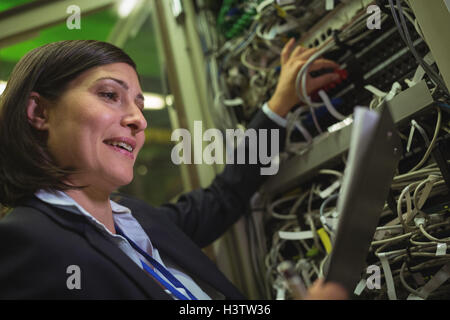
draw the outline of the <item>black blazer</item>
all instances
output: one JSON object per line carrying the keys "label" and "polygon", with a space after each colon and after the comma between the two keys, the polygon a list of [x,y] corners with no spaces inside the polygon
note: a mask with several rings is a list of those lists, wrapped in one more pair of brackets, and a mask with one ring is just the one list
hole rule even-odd
{"label": "black blazer", "polygon": [[[103,236],[97,228],[87,221],[86,217],[74,214],[47,204],[34,197],[25,200],[8,215],[0,221],[0,299],[171,299],[160,287],[122,251],[112,242]],[[119,203],[130,208],[133,215],[141,225],[163,257],[169,259],[200,284],[206,284],[221,293],[228,299],[244,299],[242,295],[226,278],[200,249],[210,244],[219,237],[248,210],[248,200],[268,176],[260,176],[260,164],[246,164],[244,165],[227,165],[222,173],[216,177],[208,188],[195,190],[180,197],[176,203],[155,208],[138,199],[122,196]],[[284,140],[284,130],[271,121],[262,111],[258,111],[248,128],[280,129],[280,146]],[[66,282],[70,274],[65,272],[70,265],[80,266],[81,276],[81,289],[68,289]]]}

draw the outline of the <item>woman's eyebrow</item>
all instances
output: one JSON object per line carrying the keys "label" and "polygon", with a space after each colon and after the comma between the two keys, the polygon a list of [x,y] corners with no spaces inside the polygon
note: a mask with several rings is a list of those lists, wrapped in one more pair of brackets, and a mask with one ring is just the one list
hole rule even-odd
{"label": "woman's eyebrow", "polygon": [[[122,87],[126,90],[130,89],[129,88],[127,84],[127,83],[122,80],[116,78],[110,77],[103,77],[98,79],[94,82],[97,82],[103,80],[112,80],[119,84]],[[142,93],[140,93],[136,95],[136,98],[142,100],[143,102],[144,98],[144,97]]]}

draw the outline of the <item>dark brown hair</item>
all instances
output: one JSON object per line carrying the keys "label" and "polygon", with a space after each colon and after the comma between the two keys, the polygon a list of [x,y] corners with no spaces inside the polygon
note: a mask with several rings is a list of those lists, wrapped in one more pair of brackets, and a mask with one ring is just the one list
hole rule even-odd
{"label": "dark brown hair", "polygon": [[66,190],[74,187],[63,182],[69,175],[74,172],[74,168],[62,168],[58,167],[48,151],[46,135],[37,130],[30,125],[27,118],[27,104],[31,92],[36,92],[51,102],[55,102],[64,92],[67,85],[84,71],[97,66],[120,62],[127,63],[136,70],[136,66],[132,59],[118,47],[108,43],[91,40],[67,40],[48,44],[32,50],[19,61],[13,70],[9,79],[5,90],[0,97],[0,203],[7,207],[17,206],[21,200],[32,195],[39,189],[54,190]]}

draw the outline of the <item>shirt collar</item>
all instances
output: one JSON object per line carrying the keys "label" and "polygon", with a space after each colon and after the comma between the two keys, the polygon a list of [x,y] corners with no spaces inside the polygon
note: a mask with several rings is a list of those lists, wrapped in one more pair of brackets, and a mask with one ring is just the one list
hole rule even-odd
{"label": "shirt collar", "polygon": [[[41,189],[36,192],[35,195],[36,197],[45,202],[56,206],[74,209],[80,213],[90,215],[87,211],[83,208],[72,198],[64,192],[56,190],[49,191]],[[114,213],[131,213],[130,209],[115,202],[110,199],[111,208]]]}

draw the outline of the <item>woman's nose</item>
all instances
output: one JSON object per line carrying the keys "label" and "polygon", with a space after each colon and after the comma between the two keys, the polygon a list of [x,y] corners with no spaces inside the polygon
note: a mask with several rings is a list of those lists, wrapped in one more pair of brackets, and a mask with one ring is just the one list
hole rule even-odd
{"label": "woman's nose", "polygon": [[122,125],[130,127],[134,133],[137,133],[144,130],[147,126],[147,122],[141,110],[137,105],[133,104],[132,104],[127,108],[127,112],[124,116],[122,121]]}

